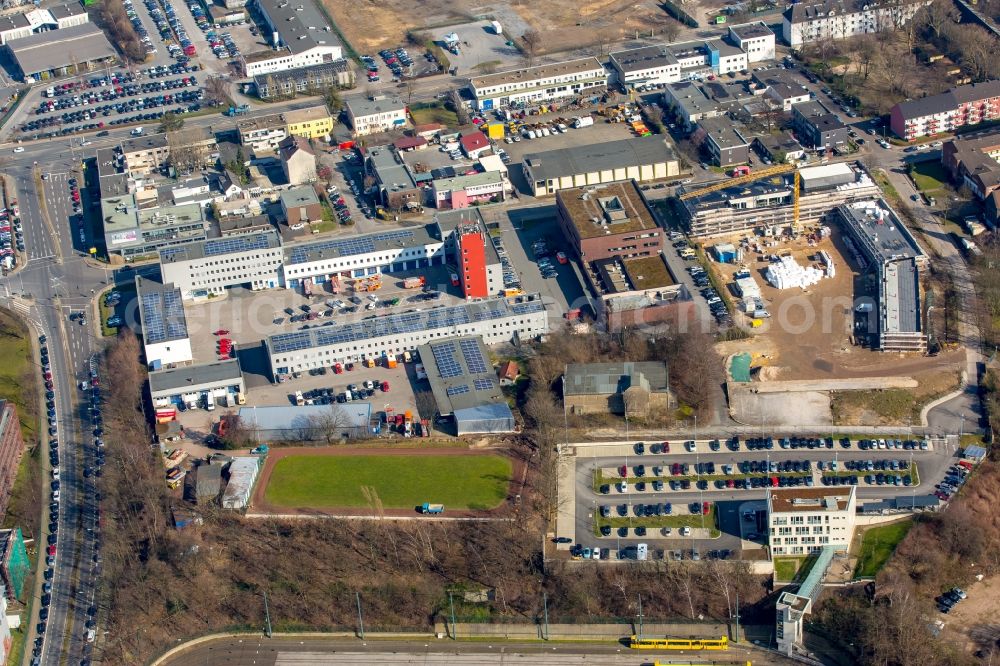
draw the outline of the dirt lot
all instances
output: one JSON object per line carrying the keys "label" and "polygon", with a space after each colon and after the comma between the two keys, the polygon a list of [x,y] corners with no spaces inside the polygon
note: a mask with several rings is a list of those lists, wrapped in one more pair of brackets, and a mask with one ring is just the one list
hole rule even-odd
{"label": "dirt lot", "polygon": [[506,16],[514,26],[528,25],[542,36],[540,52],[551,53],[580,48],[601,42],[616,41],[627,35],[654,30],[670,19],[652,0],[643,0],[637,3],[626,0],[594,0],[583,4],[569,0],[554,0],[544,3],[533,3],[516,0],[490,5],[471,0],[446,1],[430,0],[417,4],[400,0],[365,0],[359,3],[346,3],[323,0],[324,5],[348,41],[361,53],[405,44],[407,31],[465,23],[478,17],[495,16],[503,24]]}
{"label": "dirt lot", "polygon": [[[778,290],[768,285],[763,275],[767,264],[755,253],[748,253],[743,260],[761,288],[763,299],[771,316],[750,340],[724,344],[721,352],[727,354],[746,350],[754,354],[754,367],[763,366],[760,377],[766,380],[785,380],[872,377],[887,375],[911,376],[938,387],[937,377],[943,370],[950,374],[963,359],[961,352],[943,353],[934,358],[883,353],[851,344],[850,337],[854,323],[853,298],[872,286],[861,281],[858,270],[844,250],[839,230],[834,227],[832,236],[810,248],[803,233],[798,240],[782,243],[766,250],[774,253],[789,251],[800,265],[819,265],[813,259],[819,250],[826,250],[834,261],[836,276],[824,279],[806,290],[794,289]],[[737,266],[713,263],[713,267],[724,283],[730,283]],[[728,239],[738,243],[739,237]]]}
{"label": "dirt lot", "polygon": [[937,618],[946,623],[941,636],[958,649],[972,653],[983,643],[991,643],[997,639],[997,631],[995,620],[1000,614],[1000,577],[994,576],[972,584],[966,591],[969,597],[960,603],[947,615],[937,614]]}

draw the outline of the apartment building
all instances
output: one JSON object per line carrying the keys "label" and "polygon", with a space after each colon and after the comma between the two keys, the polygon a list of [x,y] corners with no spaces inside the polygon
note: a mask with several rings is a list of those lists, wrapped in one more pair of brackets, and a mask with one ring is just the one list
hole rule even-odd
{"label": "apartment building", "polygon": [[334,120],[325,104],[311,107],[286,111],[281,115],[284,120],[289,135],[309,139],[322,139],[327,137],[333,132]]}
{"label": "apartment building", "polygon": [[548,333],[548,316],[539,294],[529,294],[512,298],[494,298],[459,305],[386,315],[371,319],[269,336],[263,340],[275,382],[289,374],[345,362],[359,362],[366,358],[378,359],[387,354],[400,354],[433,341],[460,336],[482,336],[484,343],[489,345],[509,342],[514,339],[532,339]]}
{"label": "apartment building", "polygon": [[607,71],[597,58],[586,58],[495,73],[471,78],[469,87],[472,94],[474,107],[480,111],[507,106],[517,108],[587,94],[598,94],[607,88]]}
{"label": "apartment building", "polygon": [[751,140],[744,136],[734,125],[730,120],[722,116],[703,118],[698,121],[698,128],[692,138],[696,142],[701,141],[702,151],[708,155],[711,163],[721,167],[744,164],[749,160]]}
{"label": "apartment building", "polygon": [[159,253],[160,269],[164,281],[174,285],[180,292],[183,299],[206,298],[212,295],[222,295],[228,287],[247,286],[254,290],[280,287],[283,255],[278,235],[273,229],[262,232],[209,239],[161,249]]}
{"label": "apartment building", "polygon": [[895,105],[890,112],[890,128],[898,136],[908,141],[940,133],[953,131],[961,127],[1000,119],[1000,79],[985,82],[970,84],[953,88],[943,93],[903,102]]}
{"label": "apartment building", "polygon": [[348,120],[355,136],[363,136],[405,127],[407,120],[407,113],[406,106],[399,98],[393,97],[375,96],[371,98],[354,99],[348,100],[345,106]]}
{"label": "apartment building", "polygon": [[973,193],[981,200],[988,200],[994,192],[1000,190],[1000,131],[969,137],[958,137],[945,143],[942,150],[942,163],[954,181],[968,186]]}
{"label": "apartment building", "polygon": [[316,157],[314,152],[306,139],[298,136],[289,136],[278,145],[278,155],[281,162],[282,170],[289,185],[296,186],[316,181],[317,177]]}
{"label": "apartment building", "polygon": [[237,130],[240,135],[241,144],[255,153],[272,153],[278,149],[278,144],[288,136],[297,136],[309,139],[318,139],[326,137],[332,133],[335,122],[325,104],[320,104],[309,107],[287,111],[283,113],[245,119],[237,122]]}
{"label": "apartment building", "polygon": [[313,0],[252,0],[250,5],[263,20],[262,31],[269,39],[271,48],[242,55],[241,61],[245,77],[253,77],[272,73],[330,63],[343,59],[342,47],[332,28],[320,12]]}
{"label": "apartment building", "polygon": [[594,187],[574,188],[561,190],[556,193],[557,221],[567,243],[566,249],[579,258],[587,262],[615,257],[628,258],[655,256],[661,253],[664,247],[664,235],[646,204],[635,182],[627,181]]}
{"label": "apartment building", "polygon": [[882,32],[900,28],[908,22],[920,8],[930,3],[930,0],[807,0],[803,2],[791,4],[783,15],[782,33],[784,41],[794,48],[828,39],[844,39],[862,34]]}
{"label": "apartment building", "polygon": [[792,109],[793,125],[803,146],[814,149],[833,149],[847,146],[849,141],[848,128],[837,115],[831,112],[818,99],[794,105]]}
{"label": "apartment building", "polygon": [[259,98],[263,100],[269,100],[286,97],[293,97],[297,94],[323,90],[333,87],[353,88],[355,84],[355,74],[348,61],[341,59],[328,63],[254,76],[254,87]]}

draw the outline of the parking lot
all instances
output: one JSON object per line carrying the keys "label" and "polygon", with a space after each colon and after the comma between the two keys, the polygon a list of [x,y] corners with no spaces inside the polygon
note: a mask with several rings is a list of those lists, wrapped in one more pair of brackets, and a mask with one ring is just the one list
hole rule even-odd
{"label": "parking lot", "polygon": [[935,495],[945,502],[969,472],[953,464],[952,451],[942,444],[920,439],[895,438],[859,440],[842,437],[762,437],[644,443],[616,447],[618,455],[588,457],[598,450],[576,454],[575,542],[582,547],[634,546],[638,541],[663,542],[668,551],[676,547],[721,553],[766,545],[766,526],[760,516],[747,517],[769,488],[856,486],[859,500],[914,495]]}
{"label": "parking lot", "polygon": [[[502,71],[523,67],[523,57],[516,47],[506,45],[511,35],[522,35],[530,28],[513,12],[508,12],[506,17],[509,22],[516,19],[518,24],[503,24],[504,34],[495,34],[489,21],[481,21],[442,28],[434,32],[433,38],[437,44],[446,50],[450,62],[458,76],[473,76],[485,74],[491,71]],[[444,37],[449,34],[457,35],[456,52],[448,51]]]}

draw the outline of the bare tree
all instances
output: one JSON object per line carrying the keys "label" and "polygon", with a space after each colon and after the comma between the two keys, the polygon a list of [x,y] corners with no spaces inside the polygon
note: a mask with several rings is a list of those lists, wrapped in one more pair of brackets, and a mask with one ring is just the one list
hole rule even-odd
{"label": "bare tree", "polygon": [[229,93],[229,84],[227,78],[220,76],[210,76],[206,78],[204,91],[206,100],[218,105],[228,104],[232,103]]}
{"label": "bare tree", "polygon": [[353,425],[347,412],[338,404],[331,404],[328,409],[309,417],[308,426],[311,432],[311,439],[323,439],[328,445],[343,438],[345,429]]}
{"label": "bare tree", "polygon": [[190,173],[204,165],[208,156],[210,147],[204,140],[203,130],[198,128],[172,130],[166,134],[169,151],[168,162],[179,173]]}
{"label": "bare tree", "polygon": [[923,25],[930,29],[935,39],[940,39],[942,36],[942,31],[944,26],[949,23],[957,23],[960,19],[955,5],[949,0],[935,0],[923,8],[921,15]]}
{"label": "bare tree", "polygon": [[521,39],[527,59],[527,65],[531,67],[542,41],[541,34],[537,31],[532,29],[525,32],[521,37]]}

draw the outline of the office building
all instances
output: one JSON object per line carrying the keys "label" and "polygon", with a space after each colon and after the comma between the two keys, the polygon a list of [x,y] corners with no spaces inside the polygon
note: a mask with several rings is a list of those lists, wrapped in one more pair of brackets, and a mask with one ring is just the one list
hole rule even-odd
{"label": "office building", "polygon": [[597,58],[590,57],[580,59],[471,77],[469,86],[473,99],[473,106],[480,111],[503,107],[520,108],[589,94],[594,95],[604,92],[607,86],[607,71]]}
{"label": "office building", "polygon": [[346,102],[345,107],[347,118],[352,128],[354,136],[362,136],[404,128],[407,122],[407,115],[406,106],[399,98],[393,97],[376,96],[372,98],[352,98]]}
{"label": "office building", "polygon": [[140,207],[136,193],[129,193],[119,196],[101,197],[101,213],[104,225],[105,242],[109,253],[116,254],[127,260],[154,256],[161,248],[205,239],[207,226],[203,207],[196,204]]}
{"label": "office building", "polygon": [[566,242],[565,251],[586,262],[615,257],[628,258],[658,256],[664,248],[664,233],[657,224],[634,181],[626,181],[594,187],[571,188],[556,193],[557,220]]}
{"label": "office building", "polygon": [[148,366],[157,369],[189,363],[194,360],[180,290],[168,283],[164,284],[151,279],[136,276],[135,282],[139,309],[139,317],[144,347],[144,355]]}
{"label": "office building", "polygon": [[323,139],[331,134],[335,122],[325,104],[320,104],[304,108],[292,110],[281,113],[244,119],[237,122],[237,129],[240,135],[240,144],[256,153],[267,153],[276,151],[280,142],[290,135],[310,139]]}
{"label": "office building", "polygon": [[707,95],[701,86],[691,81],[683,81],[667,85],[663,94],[665,108],[669,109],[675,119],[687,129],[692,129],[701,119],[719,116],[724,113],[721,105]]}
{"label": "office building", "polygon": [[415,208],[422,204],[422,192],[409,168],[397,154],[386,145],[368,149],[365,160],[365,171],[375,179],[378,201],[389,210],[398,211],[408,207]]}
{"label": "office building", "polygon": [[466,298],[485,298],[500,294],[504,287],[504,267],[497,250],[490,238],[487,225],[480,211],[476,207],[451,211],[442,211],[435,214],[434,221],[436,226],[435,235],[443,240],[445,256],[450,264],[458,268],[459,285]]}
{"label": "office building", "polygon": [[371,319],[269,336],[264,342],[274,380],[295,372],[304,372],[314,368],[328,367],[338,362],[360,362],[367,358],[379,359],[388,354],[397,355],[437,339],[481,335],[486,345],[535,338],[548,332],[547,312],[538,293],[509,299],[497,298],[454,306],[385,315]]}
{"label": "office building", "polygon": [[173,284],[185,299],[206,298],[223,294],[226,289],[238,286],[248,286],[255,291],[281,286],[282,251],[278,235],[272,228],[262,232],[203,240],[161,249],[159,254],[161,274],[165,283]]}
{"label": "office building", "polygon": [[767,500],[768,542],[772,557],[783,556],[809,555],[819,551],[825,546],[833,546],[844,553],[848,550],[853,538],[856,514],[856,486],[824,488],[782,488],[769,490]]}
{"label": "office building", "polygon": [[881,198],[837,206],[837,217],[868,264],[868,270],[874,273],[878,284],[877,304],[878,348],[883,351],[923,353],[927,351],[927,336],[923,329],[919,273],[928,263],[927,255],[896,214]]}
{"label": "office building", "polygon": [[245,386],[239,362],[236,358],[166,369],[153,370],[149,374],[149,389],[153,406],[159,408],[174,406],[184,409],[204,408],[209,401],[214,405],[228,405],[235,404],[235,396],[240,393],[245,393]]}
{"label": "office building", "polygon": [[470,174],[432,180],[432,194],[436,208],[443,208],[462,209],[479,203],[500,202],[505,200],[505,195],[508,188],[508,183],[500,172],[494,171]]}
{"label": "office building", "polygon": [[451,418],[456,425],[456,435],[506,433],[515,431],[515,420],[501,388],[499,380],[490,360],[489,353],[481,336],[468,336],[431,341],[418,348],[437,407],[438,416]]}
{"label": "office building", "polygon": [[522,164],[524,174],[535,197],[556,193],[559,189],[611,183],[616,181],[631,180],[646,182],[676,177],[680,174],[680,163],[672,142],[661,136],[651,136],[579,146],[575,146],[525,155]]}
{"label": "office building", "polygon": [[271,48],[241,55],[244,76],[251,77],[335,62],[343,58],[342,47],[332,28],[312,0],[303,0],[297,3],[286,0],[251,0],[250,5],[263,20],[262,33],[268,40]]}
{"label": "office building", "polygon": [[756,21],[743,24],[730,25],[728,29],[728,40],[747,54],[749,63],[775,60],[775,34],[763,21]]}

